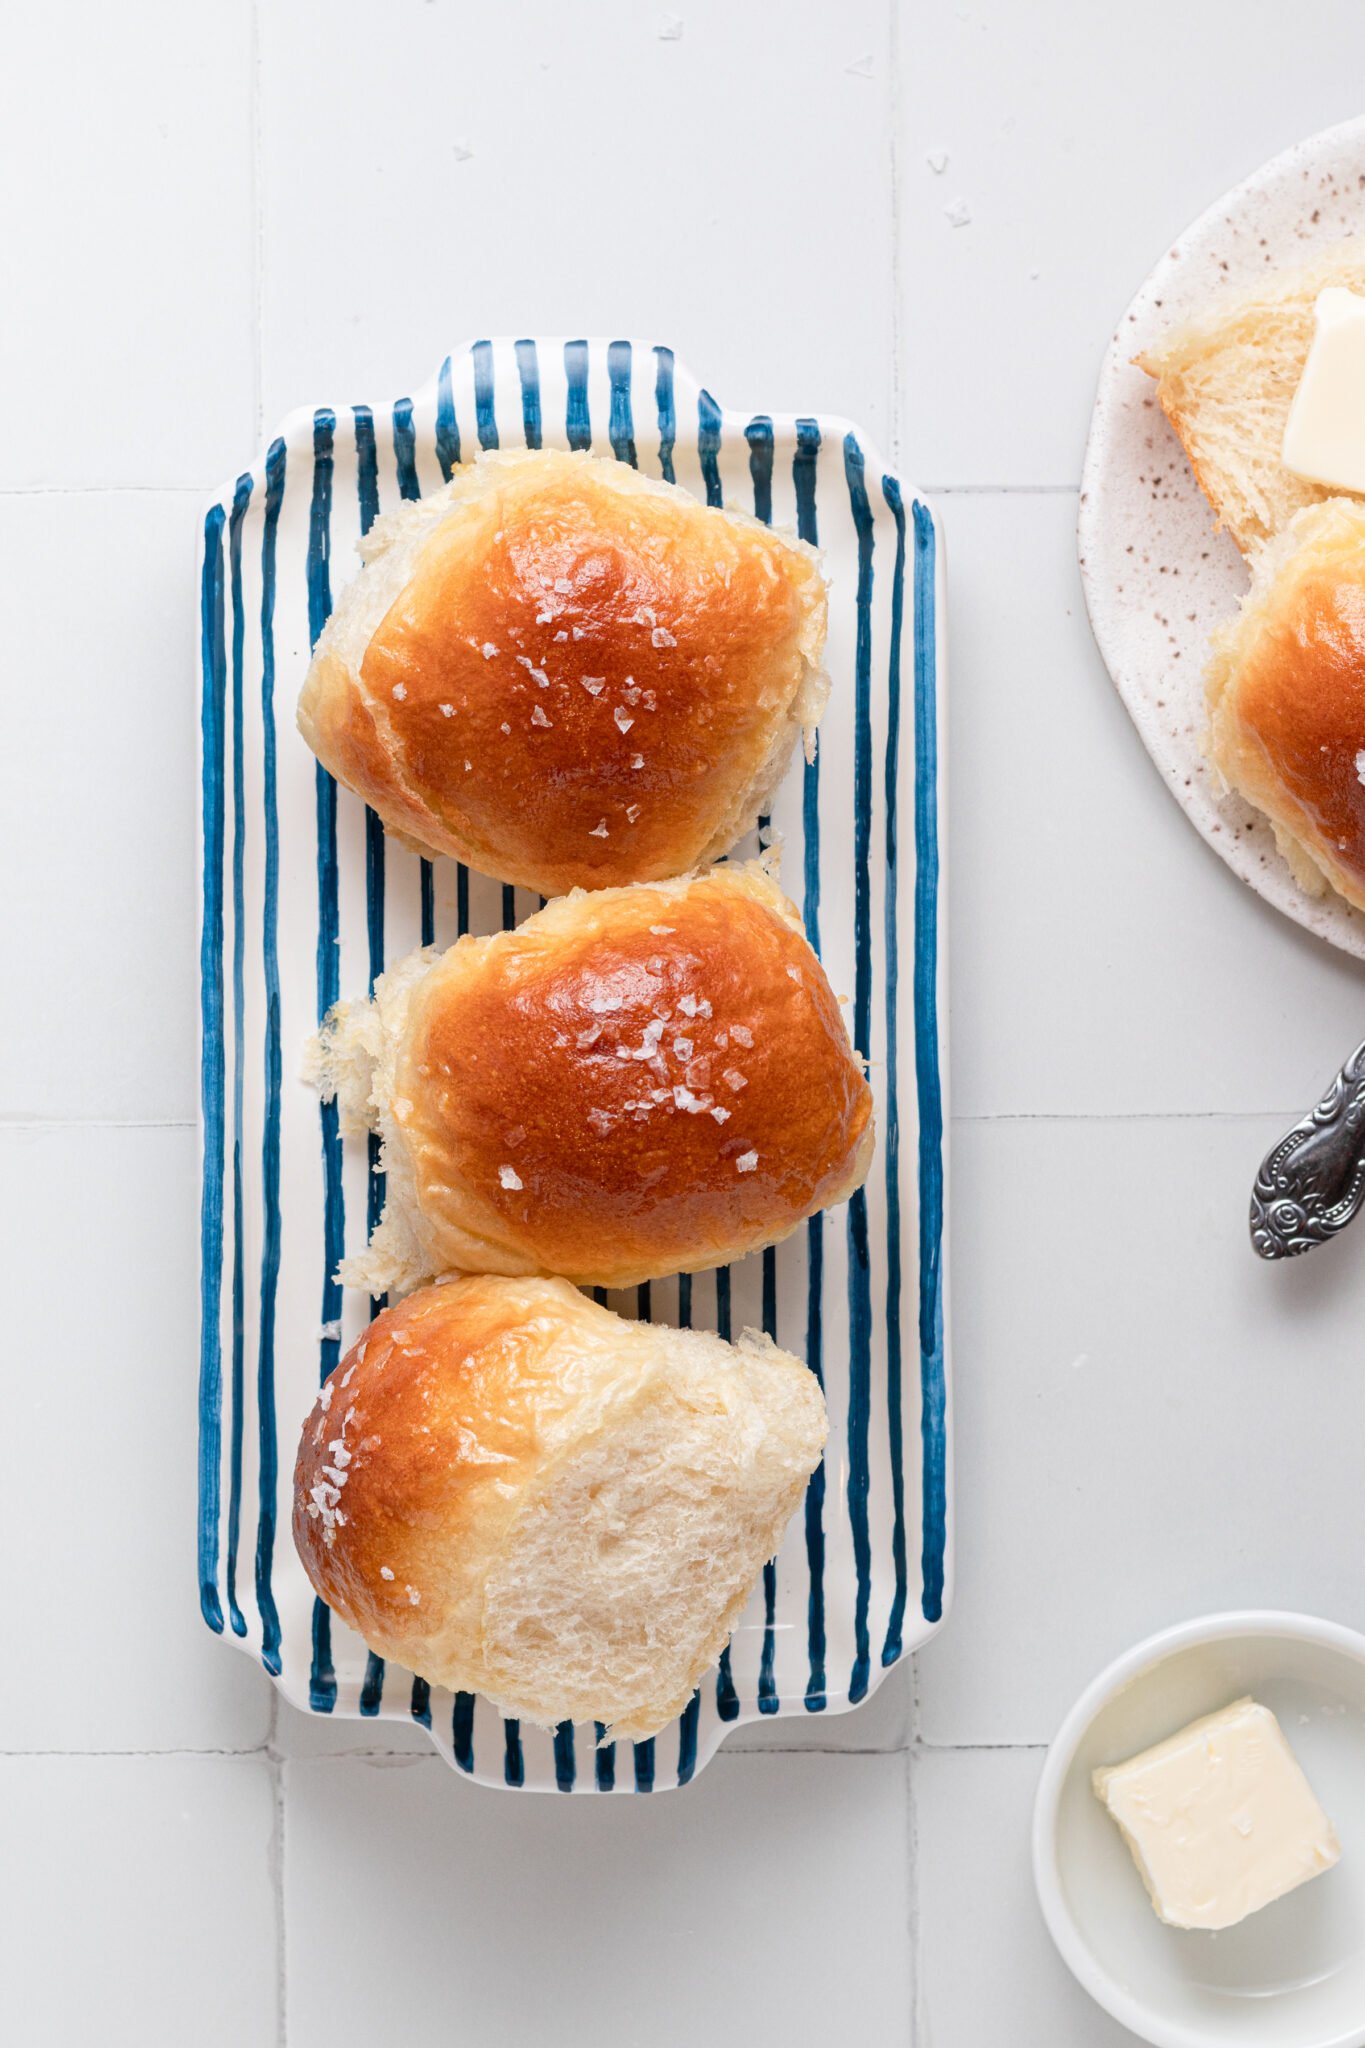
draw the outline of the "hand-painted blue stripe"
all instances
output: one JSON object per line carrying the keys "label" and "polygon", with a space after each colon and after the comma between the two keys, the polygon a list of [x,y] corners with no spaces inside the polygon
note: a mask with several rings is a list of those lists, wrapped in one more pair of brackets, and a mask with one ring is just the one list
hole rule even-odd
{"label": "hand-painted blue stripe", "polygon": [[774,432],[771,419],[762,415],[752,418],[745,431],[750,451],[750,470],[753,487],[755,516],[769,526],[772,520],[772,487],[774,460]]}
{"label": "hand-painted blue stripe", "polygon": [[570,448],[577,451],[590,449],[591,444],[591,428],[588,398],[588,374],[589,354],[587,342],[581,339],[565,342],[564,354],[567,385],[566,432]]}
{"label": "hand-painted blue stripe", "polygon": [[634,1772],[634,1785],[636,1793],[653,1793],[655,1782],[655,1741],[651,1739],[633,1744]]}
{"label": "hand-painted blue stripe", "polygon": [[[854,830],[855,934],[854,1045],[866,1059],[871,1037],[871,989],[870,864],[872,752],[871,747],[871,623],[874,529],[865,483],[864,459],[854,434],[844,440],[844,468],[858,544],[857,627],[855,658]],[[868,1625],[871,1570],[868,1518],[871,1331],[870,1261],[866,1193],[860,1188],[849,1201],[847,1228],[849,1268],[849,1384],[847,1418],[847,1499],[856,1573],[854,1630],[856,1651],[847,1695],[852,1703],[863,1699],[868,1689],[870,1655]]]}
{"label": "hand-painted blue stripe", "polygon": [[[826,1637],[824,1583],[825,1541],[823,1520],[827,1473],[823,1459],[807,1486],[804,1519],[809,1585],[808,1608],[808,1646],[809,1674],[803,1702],[808,1712],[822,1712],[826,1705]],[[803,826],[803,918],[807,939],[818,956],[820,949],[820,766],[818,754],[804,764],[802,798]],[[818,547],[817,475],[821,436],[818,422],[811,417],[797,420],[793,475],[799,537]],[[807,1223],[806,1362],[823,1389],[823,1287],[824,1215],[818,1212]]]}
{"label": "hand-painted blue stripe", "polygon": [[673,457],[676,440],[676,419],[673,350],[657,345],[654,351],[656,359],[655,397],[659,436],[659,465],[662,478],[671,483],[676,481]]}
{"label": "hand-painted blue stripe", "polygon": [[916,847],[914,997],[919,1142],[919,1233],[922,1468],[922,1612],[934,1623],[942,1617],[946,1534],[946,1397],[941,1267],[943,1216],[943,1126],[937,1007],[938,842],[937,830],[936,643],[936,535],[931,513],[917,500],[914,505],[915,843]]}
{"label": "hand-painted blue stripe", "polygon": [[[763,1570],[764,1608],[764,1632],[758,1682],[758,1706],[761,1714],[776,1714],[780,1708],[780,1699],[775,1681],[776,1619],[777,1578],[775,1560],[768,1560]],[[778,1334],[775,1250],[770,1247],[764,1250],[762,1262],[762,1310],[764,1332],[776,1342]]]}
{"label": "hand-painted blue stripe", "polygon": [[268,450],[261,567],[262,581],[260,626],[262,651],[263,809],[264,866],[262,900],[262,964],[266,1003],[262,1169],[263,1232],[261,1261],[257,1380],[258,1460],[258,1514],[255,1571],[257,1602],[262,1624],[262,1662],[275,1676],[281,1672],[281,1630],[272,1584],[278,1472],[275,1384],[275,1321],[281,1250],[280,1139],[282,1081],[281,1004],[278,952],[279,882],[279,841],[274,693],[275,675],[274,609],[276,592],[278,527],[286,480],[287,452],[283,439],[276,439]]}
{"label": "hand-painted blue stripe", "polygon": [[615,1787],[615,1761],[616,1747],[614,1743],[603,1743],[607,1725],[597,1721],[594,1725],[597,1744],[594,1754],[595,1772],[595,1783],[598,1791],[612,1791]]}
{"label": "hand-painted blue stripe", "polygon": [[229,1450],[229,1495],[225,1584],[232,1632],[244,1637],[248,1627],[235,1594],[240,1529],[244,1410],[245,1329],[243,1143],[244,1099],[245,921],[245,813],[243,743],[244,718],[243,681],[245,623],[241,555],[242,522],[254,487],[249,472],[237,480],[229,526],[229,545],[232,615],[233,883],[233,1229],[231,1403]]}
{"label": "hand-painted blue stripe", "polygon": [[385,1672],[385,1661],[372,1652],[368,1652],[358,1705],[359,1713],[366,1717],[377,1716],[381,1704]]}
{"label": "hand-painted blue stripe", "polygon": [[[385,965],[385,842],[382,824],[374,810],[365,807],[366,907],[368,969],[368,992],[372,998],[375,982]],[[357,489],[361,535],[369,532],[379,514],[378,466],[374,420],[371,408],[360,404],[353,408],[357,462]],[[385,1194],[385,1177],[380,1170],[381,1145],[376,1132],[367,1132],[367,1234],[372,1234],[382,1216]],[[363,1715],[377,1715],[381,1704],[385,1672],[384,1660],[368,1652],[358,1708]],[[387,1306],[386,1295],[370,1297],[371,1319]],[[408,432],[411,437],[411,406],[408,402]],[[398,443],[397,414],[395,410],[395,448]]]}
{"label": "hand-painted blue stripe", "polygon": [[[803,778],[803,813],[804,883],[803,916],[807,939],[818,955],[820,951],[820,852],[819,753],[814,760],[805,763]],[[818,421],[806,417],[796,422],[797,446],[792,463],[799,538],[818,547],[818,524],[816,494],[817,470],[821,439]]]}
{"label": "hand-painted blue stripe", "polygon": [[379,512],[377,451],[373,411],[369,406],[357,404],[352,408],[357,462],[357,488],[361,534],[368,534]]}
{"label": "hand-painted blue stripe", "polygon": [[410,1711],[412,1720],[429,1729],[433,1723],[430,1704],[430,1686],[428,1681],[420,1677],[414,1677],[411,1690]]}
{"label": "hand-painted blue stripe", "polygon": [[460,438],[454,405],[452,365],[451,358],[446,356],[438,376],[436,429],[435,442],[437,456],[444,481],[450,482],[454,467],[461,461]]}
{"label": "hand-painted blue stripe", "polygon": [[524,1758],[520,1734],[520,1720],[513,1718],[504,1718],[504,1782],[510,1787],[519,1787],[524,1784],[525,1774]]}
{"label": "hand-painted blue stripe", "polygon": [[[424,947],[435,942],[435,911],[434,866],[430,860],[422,858],[419,863],[420,915],[420,942]],[[467,877],[462,867],[460,872],[465,881],[465,887],[467,892]]]}
{"label": "hand-painted blue stripe", "polygon": [[321,1600],[315,1598],[312,1611],[309,1703],[313,1712],[329,1714],[334,1710],[337,1688],[331,1641],[331,1611]]}
{"label": "hand-painted blue stripe", "polygon": [[631,381],[632,377],[632,349],[628,340],[614,340],[608,346],[608,371],[610,390],[609,437],[615,458],[638,468],[637,452],[634,437]]}
{"label": "hand-painted blue stripe", "polygon": [[[825,1541],[823,1520],[826,1485],[826,1467],[823,1457],[808,1483],[805,1502],[805,1538],[809,1579],[808,1610],[808,1646],[809,1674],[803,1700],[808,1712],[822,1712],[827,1705],[826,1632],[824,1585]],[[823,1390],[823,1328],[822,1305],[824,1242],[822,1214],[809,1219],[807,1233],[808,1282],[807,1286],[806,1361]]]}
{"label": "hand-painted blue stripe", "polygon": [[[768,1560],[763,1568],[764,1626],[757,1690],[759,1714],[772,1715],[780,1711],[780,1699],[775,1680],[777,1577],[775,1560]],[[772,422],[766,415],[752,418],[745,431],[750,453],[750,468],[755,516],[765,524],[771,525],[774,440]],[[762,1252],[762,1315],[764,1332],[776,1342],[778,1333],[776,1249],[770,1246]],[[758,820],[759,846],[766,849],[771,843],[771,820],[764,814]]]}
{"label": "hand-painted blue stripe", "polygon": [[525,445],[532,450],[542,447],[542,428],[540,390],[537,352],[534,340],[523,338],[515,341],[515,353],[521,387],[523,427]]}
{"label": "hand-painted blue stripe", "polygon": [[402,398],[395,402],[393,409],[393,441],[400,496],[405,501],[417,500],[421,495],[416,466],[416,444],[413,420],[413,401],[409,398]]}
{"label": "hand-painted blue stripe", "polygon": [[[315,774],[318,904],[316,967],[317,1019],[320,1023],[340,995],[337,827],[337,793],[334,779],[318,763]],[[330,534],[334,464],[335,413],[322,407],[313,416],[313,477],[306,568],[310,646],[315,645],[331,613]],[[324,1330],[338,1326],[343,1302],[335,1270],[344,1250],[344,1196],[338,1107],[334,1100],[319,1106],[324,1174],[323,1267],[321,1318]],[[315,1711],[331,1712],[335,1704],[336,1682],[331,1653],[329,1612],[316,1600],[313,1618],[313,1655],[310,1673],[310,1703]],[[330,1335],[319,1338],[320,1380],[325,1381],[340,1360],[340,1338]]]}
{"label": "hand-painted blue stripe", "polygon": [[515,928],[516,922],[515,888],[510,884],[503,884],[501,894],[501,913],[503,930],[509,931]]}
{"label": "hand-painted blue stripe", "polygon": [[575,1784],[576,1772],[574,1729],[571,1721],[561,1721],[554,1731],[553,1750],[556,1784],[561,1792],[572,1792]]}
{"label": "hand-painted blue stripe", "polygon": [[473,1694],[461,1691],[454,1694],[452,1713],[452,1742],[454,1761],[459,1768],[471,1773],[474,1766],[473,1732],[476,1700]]}
{"label": "hand-painted blue stripe", "polygon": [[457,870],[457,936],[465,936],[469,931],[469,880],[467,868],[462,863]]}
{"label": "hand-painted blue stripe", "polygon": [[883,1666],[894,1663],[903,1651],[903,1617],[908,1592],[904,1495],[903,1392],[901,1309],[902,1286],[898,1084],[898,788],[902,641],[906,536],[904,509],[898,480],[884,475],[882,493],[895,521],[897,538],[892,601],[888,674],[888,718],[884,768],[885,837],[884,902],[886,1107],[883,1156],[886,1201],[887,1273],[886,1296],[887,1414],[893,1502],[892,1549],[895,1584],[881,1656]]}
{"label": "hand-painted blue stripe", "polygon": [[[716,1689],[717,1711],[721,1719],[728,1722],[738,1717],[739,1703],[733,1679],[730,1647],[727,1643],[718,1660]],[[732,1303],[731,1274],[728,1266],[716,1270],[717,1333],[728,1343],[732,1335]]]}
{"label": "hand-painted blue stripe", "polygon": [[225,1130],[223,1012],[224,715],[226,688],[223,543],[224,511],[216,504],[206,516],[201,587],[201,773],[203,846],[200,966],[203,1169],[201,1201],[198,1560],[201,1611],[207,1624],[221,1634],[223,1618],[217,1582],[221,1476],[221,1311]]}
{"label": "hand-painted blue stripe", "polygon": [[679,1275],[678,1311],[679,1327],[689,1329],[692,1325],[692,1306],[693,1276],[689,1274]]}
{"label": "hand-painted blue stripe", "polygon": [[647,1322],[651,1319],[652,1310],[651,1305],[651,1282],[645,1281],[637,1286],[636,1312],[638,1321]]}
{"label": "hand-painted blue stripe", "polygon": [[679,1719],[679,1750],[677,1772],[677,1782],[680,1787],[690,1783],[696,1771],[701,1694],[697,1689]]}
{"label": "hand-painted blue stripe", "polygon": [[493,349],[491,341],[485,339],[474,342],[471,350],[475,391],[476,425],[480,448],[484,450],[497,450],[499,445],[495,403]]}
{"label": "hand-painted blue stripe", "polygon": [[698,395],[698,454],[705,486],[707,506],[720,507],[724,501],[719,469],[719,453],[721,445],[721,411],[715,400],[704,388]]}

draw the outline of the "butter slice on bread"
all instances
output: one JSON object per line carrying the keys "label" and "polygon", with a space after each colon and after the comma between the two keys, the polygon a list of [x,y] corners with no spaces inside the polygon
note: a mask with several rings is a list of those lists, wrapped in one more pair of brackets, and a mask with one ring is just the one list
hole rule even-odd
{"label": "butter slice on bread", "polygon": [[1292,271],[1268,270],[1263,283],[1247,294],[1223,297],[1139,356],[1136,362],[1157,380],[1159,399],[1218,518],[1245,556],[1284,527],[1302,509],[1339,493],[1287,471],[1280,460],[1285,424],[1314,334],[1316,297],[1326,286],[1339,285],[1365,294],[1365,242],[1339,244],[1310,267]]}

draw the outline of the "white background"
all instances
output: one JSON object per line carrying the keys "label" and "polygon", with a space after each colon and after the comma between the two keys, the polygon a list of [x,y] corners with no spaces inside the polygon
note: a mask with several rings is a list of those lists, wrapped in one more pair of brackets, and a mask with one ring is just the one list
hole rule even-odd
{"label": "white background", "polygon": [[[1151,1628],[1223,1604],[1298,1605],[1360,1625],[1365,1604],[1365,1235],[1282,1272],[1259,1268],[1246,1248],[1245,1197],[1260,1153],[1365,1032],[1363,976],[1244,892],[1177,813],[1127,724],[1088,638],[1074,561],[1076,486],[1096,367],[1125,299],[1185,220],[1270,153],[1361,108],[1365,12],[1352,0],[1149,0],[1141,9],[1050,0],[887,6],[883,0],[674,0],[683,21],[651,2],[144,0],[11,11],[0,70],[3,675],[0,942],[8,971],[0,1104],[0,1221],[7,1320],[0,1501],[8,1669],[0,1691],[0,1977],[17,2042],[324,2048],[391,2039],[563,2048],[848,2038],[950,2048],[1098,2048],[1127,2039],[1076,1990],[1046,1943],[1027,1875],[1027,1819],[1043,1743],[1092,1670]],[[470,1788],[403,1730],[308,1726],[198,1623],[193,1565],[196,1234],[194,550],[200,503],[289,406],[406,389],[470,333],[657,333],[733,407],[848,412],[941,507],[950,560],[953,1203],[959,1598],[945,1635],[853,1717],[742,1734],[688,1793],[650,1800],[535,1800]]]}

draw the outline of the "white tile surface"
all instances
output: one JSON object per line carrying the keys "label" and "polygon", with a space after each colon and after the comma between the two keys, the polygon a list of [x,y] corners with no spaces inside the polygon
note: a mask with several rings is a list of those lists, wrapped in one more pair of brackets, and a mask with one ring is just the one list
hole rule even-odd
{"label": "white tile surface", "polygon": [[173,0],[145,0],[117,14],[94,0],[56,8],[31,8],[10,25],[0,87],[0,183],[8,196],[1,246],[6,278],[20,280],[0,329],[0,380],[7,397],[0,486],[211,485],[250,454],[254,433],[252,120],[250,94],[251,0],[188,8]]}
{"label": "white tile surface", "polygon": [[[24,1684],[0,1697],[0,1749],[93,1752],[0,1758],[10,1881],[0,1932],[10,2025],[28,2043],[276,2040],[278,1912],[285,1926],[290,2048],[392,2030],[396,1980],[415,2034],[490,2040],[606,2043],[839,2038],[848,2030],[918,2048],[1107,2048],[1121,2040],[1055,1961],[1031,1899],[1026,1830],[1040,1752],[933,1745],[1042,1742],[1097,1664],[1173,1614],[1249,1599],[1352,1615],[1359,1604],[1362,1250],[1351,1242],[1277,1274],[1245,1250],[1246,1187],[1261,1149],[1360,1036],[1365,981],[1233,884],[1162,791],[1094,656],[1078,595],[1072,526],[1073,487],[1106,335],[1158,251],[1217,192],[1297,136],[1357,111],[1365,19],[1351,0],[1317,0],[1290,36],[1275,0],[1155,0],[1138,15],[1055,0],[810,0],[465,10],[441,0],[236,0],[207,11],[142,0],[116,18],[90,1],[16,21],[0,86],[0,166],[13,199],[0,246],[23,316],[0,327],[8,405],[0,469],[7,744],[0,754],[1,945],[25,992],[9,1009],[0,1113],[0,1218],[10,1319],[0,1529]],[[456,1781],[412,1727],[271,1719],[259,1674],[202,1630],[192,1580],[196,1291],[193,533],[198,491],[241,464],[284,407],[419,382],[470,331],[653,331],[672,340],[728,405],[846,410],[890,448],[898,405],[906,473],[945,486],[952,615],[951,802],[959,1600],[917,1673],[922,1747],[908,1760],[909,1673],[853,1716],[746,1731],[683,1796],[574,1803],[487,1794]],[[287,1780],[287,1895],[275,1893],[274,1758]],[[873,1754],[748,1754],[794,1740]],[[916,1781],[918,1889],[911,1901],[909,1771]],[[92,1754],[257,1748],[255,1756]]]}
{"label": "white tile surface", "polygon": [[721,1756],[685,1794],[569,1802],[550,1795],[514,1799],[460,1782],[440,1761],[366,1765],[346,1758],[285,1766],[285,1878],[289,1933],[289,2048],[332,2048],[339,2013],[353,2038],[385,2038],[399,1984],[405,2026],[416,2038],[449,2039],[455,2014],[461,2039],[516,2044],[553,2040],[556,2048],[688,2048],[699,2039],[740,2042],[758,2027],[772,2040],[843,2039],[852,2011],[868,2041],[902,2040],[909,2008],[909,1813],[906,1757]]}
{"label": "white tile surface", "polygon": [[1159,1627],[1221,1607],[1279,1605],[1351,1621],[1359,1614],[1365,1515],[1359,1448],[1365,1436],[1365,1382],[1358,1368],[1365,1303],[1365,1258],[1350,1237],[1289,1266],[1266,1267],[1249,1250],[1245,1209],[1257,1162],[1283,1126],[1270,1118],[970,1124],[955,1131],[957,1603],[951,1626],[920,1657],[920,1732],[930,1742],[1046,1742],[1083,1684],[1117,1653]]}
{"label": "white tile surface", "polygon": [[1029,1862],[1029,1833],[1034,1793],[1042,1762],[1041,1752],[1018,1750],[917,1754],[914,1766],[918,1872],[918,1969],[917,2048],[1104,2048],[1131,2048],[1134,2037],[1096,2006],[1073,1980],[1050,1943],[1033,1892]]}
{"label": "white tile surface", "polygon": [[1150,763],[1089,636],[1076,563],[1074,495],[968,495],[947,500],[951,620],[950,796],[951,1056],[953,1110],[960,1116],[1306,1108],[1365,1028],[1365,980],[1357,963],[1316,942],[1242,886],[1197,836]]}
{"label": "white tile surface", "polygon": [[26,2048],[69,2048],[84,2041],[119,2048],[193,2042],[196,2048],[256,2048],[279,2038],[276,1929],[269,1877],[274,1852],[275,1802],[269,1767],[255,1759],[175,1758],[2,1757],[0,1761],[0,1801],[5,1817],[5,1910],[0,1916],[0,1972],[4,1973],[6,2037]]}
{"label": "white tile surface", "polygon": [[[1155,0],[1140,9],[1077,6],[1073,0],[900,0],[903,327],[906,383],[905,468],[924,484],[1076,484],[1102,347],[1142,278],[1190,219],[1256,166],[1303,135],[1358,114],[1365,16],[1347,0],[1316,0],[1289,34],[1277,0],[1190,6],[1186,0]],[[971,219],[955,226],[946,211],[962,202]],[[949,161],[936,175],[926,158],[941,151]]]}
{"label": "white tile surface", "polygon": [[265,1741],[270,1695],[263,1674],[216,1642],[199,1618],[193,1569],[197,1347],[197,1134],[190,1129],[0,1129],[0,1234],[10,1275],[3,1373],[7,1422],[0,1436],[0,1554],[7,1558],[5,1628],[24,1656],[0,1691],[0,1750],[246,1749]]}
{"label": "white tile surface", "polygon": [[[288,406],[400,390],[427,378],[453,343],[477,333],[642,334],[667,339],[727,406],[852,414],[879,444],[889,439],[892,315],[888,20],[882,0],[789,0],[779,19],[760,6],[697,0],[673,8],[607,0],[588,8],[457,8],[396,0],[360,52],[322,0],[290,0],[263,13],[265,411],[268,422]],[[318,148],[344,134],[345,148],[328,150],[325,198],[317,180]],[[684,18],[679,39],[660,35],[671,15]]]}
{"label": "white tile surface", "polygon": [[198,1108],[197,990],[188,968],[197,942],[196,816],[193,765],[198,713],[192,595],[199,508],[191,496],[120,492],[94,495],[0,496],[0,627],[8,676],[6,744],[0,751],[0,867],[35,884],[0,894],[0,951],[23,966],[23,999],[8,1016],[0,1111],[11,1119],[191,1119]]}

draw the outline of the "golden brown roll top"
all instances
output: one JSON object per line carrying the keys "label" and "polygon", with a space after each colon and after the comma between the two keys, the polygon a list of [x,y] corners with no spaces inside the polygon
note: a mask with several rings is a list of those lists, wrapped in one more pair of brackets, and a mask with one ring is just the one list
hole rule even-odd
{"label": "golden brown roll top", "polygon": [[1324,879],[1357,907],[1365,910],[1365,505],[1355,499],[1337,498],[1303,509],[1257,559],[1250,591],[1237,618],[1217,635],[1208,675],[1211,757],[1229,784],[1269,817],[1279,845],[1303,887],[1320,894]]}
{"label": "golden brown roll top", "polygon": [[424,1289],[378,1317],[329,1378],[303,1428],[294,1482],[294,1538],[313,1587],[375,1651],[446,1687],[484,1693],[504,1711],[550,1726],[562,1720],[602,1720],[623,1738],[648,1737],[680,1711],[724,1643],[763,1564],[773,1553],[819,1459],[827,1427],[818,1383],[801,1363],[753,1332],[733,1347],[714,1335],[625,1322],[559,1281],[473,1278]]}
{"label": "golden brown roll top", "polygon": [[742,514],[711,508],[618,462],[547,451],[483,455],[437,494],[377,522],[363,546],[368,565],[347,590],[320,641],[299,703],[299,727],[321,761],[407,842],[548,895],[678,874],[729,849],[752,825],[783,772],[798,730],[817,723],[827,688],[821,667],[827,602],[815,552]]}
{"label": "golden brown roll top", "polygon": [[761,866],[725,865],[672,883],[576,895],[553,903],[513,932],[461,941],[442,957],[417,956],[379,984],[374,1004],[342,1005],[323,1037],[323,1090],[339,1093],[348,1124],[376,1123],[384,1138],[389,1204],[367,1256],[342,1268],[348,1282],[380,1291],[444,1272],[560,1273],[583,1284],[613,1286],[718,1265],[788,1235],[807,1215],[844,1199],[866,1178],[873,1138],[871,1095],[835,998],[791,905]]}

